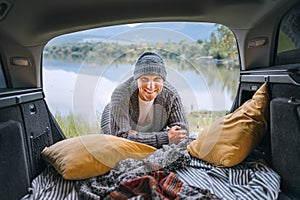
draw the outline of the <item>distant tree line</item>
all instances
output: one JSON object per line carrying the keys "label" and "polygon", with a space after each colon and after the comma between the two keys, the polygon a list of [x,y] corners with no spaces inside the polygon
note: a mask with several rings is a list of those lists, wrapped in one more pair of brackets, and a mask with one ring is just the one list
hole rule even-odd
{"label": "distant tree line", "polygon": [[73,43],[55,44],[46,46],[44,52],[44,57],[49,59],[64,60],[74,62],[85,60],[85,62],[100,64],[105,64],[113,62],[128,63],[133,64],[139,54],[143,51],[153,49],[158,49],[159,52],[164,58],[172,60],[182,60],[186,59],[191,61],[195,61],[205,59],[225,60],[227,64],[231,68],[238,68],[239,66],[236,41],[234,36],[230,30],[226,27],[221,25],[216,25],[217,27],[216,32],[212,32],[209,40],[204,40],[200,39],[195,42],[184,40],[177,42],[167,41],[169,42],[158,42],[154,44],[148,43],[146,44],[142,43],[130,44],[115,42],[104,42],[90,43],[92,42]]}

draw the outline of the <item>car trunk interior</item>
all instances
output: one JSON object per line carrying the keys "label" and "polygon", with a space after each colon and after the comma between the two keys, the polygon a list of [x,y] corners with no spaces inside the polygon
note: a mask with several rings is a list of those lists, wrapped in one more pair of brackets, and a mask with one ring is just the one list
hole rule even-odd
{"label": "car trunk interior", "polygon": [[[9,199],[17,199],[26,194],[31,182],[37,175],[43,171],[46,165],[40,155],[43,148],[65,138],[57,123],[49,111],[45,101],[42,90],[33,89],[7,92],[0,96],[1,107],[0,126],[0,131],[1,153],[1,161],[0,172],[5,181],[1,181],[1,185],[0,196]],[[270,109],[269,127],[262,141],[254,151],[262,156],[282,178],[282,192],[291,197],[299,197],[300,186],[300,172],[298,150],[300,143],[299,135],[300,129],[299,119],[300,113],[300,87],[298,82],[300,77],[298,72],[290,69],[283,74],[279,75],[274,71],[252,71],[242,72],[241,77],[241,81],[237,95],[236,108],[252,97],[252,96],[264,81],[269,81]],[[275,78],[278,83],[272,83]]]}
{"label": "car trunk interior", "polygon": [[[30,192],[30,184],[48,165],[41,156],[42,149],[66,138],[56,119],[50,111],[46,101],[41,76],[42,50],[48,41],[52,38],[62,34],[94,27],[103,27],[115,24],[160,21],[184,20],[191,21],[205,21],[223,22],[235,31],[241,41],[238,45],[238,50],[241,54],[241,67],[238,88],[233,105],[230,112],[232,112],[252,97],[255,92],[263,83],[267,82],[270,101],[268,127],[263,139],[252,152],[266,161],[280,176],[281,182],[279,199],[285,200],[300,199],[300,136],[300,77],[299,64],[290,64],[278,63],[271,67],[271,60],[275,60],[275,56],[271,55],[275,48],[273,43],[277,38],[276,28],[285,11],[297,1],[267,1],[263,0],[249,1],[226,1],[215,0],[202,7],[197,1],[192,1],[187,7],[185,2],[179,0],[174,2],[157,1],[157,6],[150,1],[145,1],[145,5],[137,1],[131,3],[138,3],[136,8],[128,5],[123,1],[116,1],[116,10],[109,1],[91,1],[92,5],[83,8],[81,1],[69,7],[64,5],[60,6],[54,1],[45,3],[37,13],[33,6],[25,1],[19,1],[17,6],[11,8],[12,14],[21,13],[25,16],[24,11],[32,21],[27,20],[27,24],[19,23],[20,18],[14,16],[0,22],[0,36],[2,63],[7,79],[7,88],[0,88],[0,194],[1,200],[13,200],[20,199]],[[26,68],[13,65],[10,59],[19,57],[28,59],[32,65]],[[261,47],[248,48],[248,44],[261,36],[265,38],[266,44]],[[69,8],[66,13],[71,13],[64,21],[59,19],[65,14],[64,6]],[[172,3],[176,5],[167,12],[164,6]],[[238,12],[236,17],[225,17],[234,11]],[[252,20],[238,20],[249,16],[254,15]],[[127,18],[122,13],[125,8],[129,10]],[[272,9],[279,11],[276,16],[272,16]],[[297,53],[293,60],[299,61]],[[218,4],[222,4],[224,9],[219,9]],[[212,7],[216,7],[215,12],[210,12]],[[34,3],[41,4],[42,1],[35,0]],[[41,17],[40,21],[33,17]],[[138,7],[141,12],[135,12]],[[257,10],[257,15],[251,13]],[[247,8],[244,4],[248,5],[251,9]],[[42,19],[50,21],[45,23]],[[74,9],[78,13],[72,13]],[[38,13],[42,15],[34,15]]]}

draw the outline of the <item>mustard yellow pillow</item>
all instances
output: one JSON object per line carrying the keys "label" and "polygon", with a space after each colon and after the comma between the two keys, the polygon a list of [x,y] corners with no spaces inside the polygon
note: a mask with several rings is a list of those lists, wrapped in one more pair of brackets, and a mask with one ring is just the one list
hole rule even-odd
{"label": "mustard yellow pillow", "polygon": [[110,135],[100,134],[91,134],[67,139],[57,142],[49,147],[45,147],[41,153],[43,158],[48,162],[53,165],[58,172],[66,179],[71,180],[77,180],[84,179],[104,174],[111,170],[119,161],[127,158],[142,159],[152,154],[157,148],[145,144],[132,141],[122,138]]}
{"label": "mustard yellow pillow", "polygon": [[245,103],[232,113],[225,116],[217,120],[198,134],[198,138],[190,143],[187,148],[188,152],[194,157],[198,158],[220,167],[230,167],[242,162],[258,143],[264,134],[267,128],[267,124],[269,104],[269,98],[267,90],[267,83],[264,83],[255,93],[251,99],[245,102]]}

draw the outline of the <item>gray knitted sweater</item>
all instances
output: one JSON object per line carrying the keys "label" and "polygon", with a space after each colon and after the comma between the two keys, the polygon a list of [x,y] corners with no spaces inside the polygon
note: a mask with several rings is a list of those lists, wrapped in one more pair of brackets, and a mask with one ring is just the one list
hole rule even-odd
{"label": "gray knitted sweater", "polygon": [[[176,89],[169,83],[165,81],[162,91],[155,99],[153,103],[154,115],[151,125],[147,125],[147,127],[140,128],[137,124],[139,116],[138,91],[136,82],[132,77],[117,87],[112,94],[110,103],[105,108],[102,114],[101,123],[101,131],[105,134],[110,134],[129,139],[130,140],[147,144],[160,149],[162,145],[169,144],[169,139],[167,130],[167,126],[171,127],[175,125],[179,125],[183,129],[188,131],[188,123],[186,115],[184,111],[181,99]],[[139,132],[136,134],[130,133],[130,130],[135,130]]]}

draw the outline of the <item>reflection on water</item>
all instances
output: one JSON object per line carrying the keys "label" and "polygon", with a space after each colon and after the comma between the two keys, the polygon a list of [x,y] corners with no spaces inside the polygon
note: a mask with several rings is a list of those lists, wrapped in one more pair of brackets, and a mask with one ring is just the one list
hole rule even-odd
{"label": "reflection on water", "polygon": [[[44,60],[43,78],[46,100],[53,114],[59,113],[63,116],[71,114],[82,116],[91,122],[98,121],[101,113],[105,105],[109,102],[112,91],[119,83],[124,81],[132,75],[134,67],[127,64],[112,64],[108,66],[103,66],[92,64],[71,63],[54,60]],[[224,72],[211,64],[207,64],[207,66],[200,66],[195,69],[181,71],[173,67],[167,67],[168,74],[167,79],[170,82],[177,88],[182,98],[183,105],[186,112],[203,111],[203,110],[214,111],[228,111],[231,107],[236,90],[236,86],[238,77],[236,71],[228,71]],[[205,72],[200,69],[206,69],[209,68],[210,73]]]}

